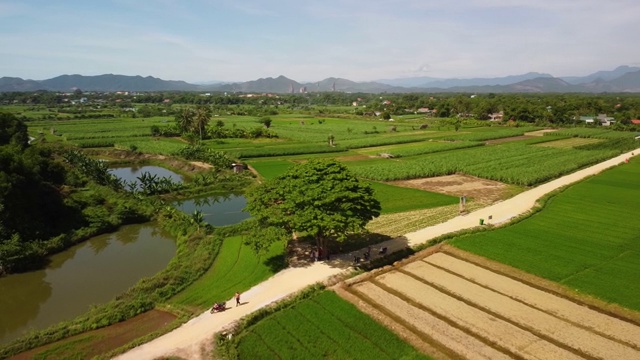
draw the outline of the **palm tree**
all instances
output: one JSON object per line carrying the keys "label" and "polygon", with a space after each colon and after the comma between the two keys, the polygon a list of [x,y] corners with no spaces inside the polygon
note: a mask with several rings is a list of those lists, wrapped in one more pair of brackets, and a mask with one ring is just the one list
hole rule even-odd
{"label": "palm tree", "polygon": [[211,116],[211,109],[206,106],[199,106],[195,111],[195,115],[193,125],[193,127],[199,131],[200,136],[200,140],[203,140],[203,132],[208,124],[210,120]]}
{"label": "palm tree", "polygon": [[185,108],[177,114],[175,119],[178,126],[181,132],[181,133],[190,132],[193,127],[195,115],[194,109],[190,108]]}

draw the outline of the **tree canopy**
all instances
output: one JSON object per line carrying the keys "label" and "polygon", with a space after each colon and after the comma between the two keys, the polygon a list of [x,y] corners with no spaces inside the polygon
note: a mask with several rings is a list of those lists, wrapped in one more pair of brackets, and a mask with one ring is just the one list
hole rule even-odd
{"label": "tree canopy", "polygon": [[294,166],[283,175],[265,182],[247,193],[248,204],[247,209],[259,224],[259,233],[252,236],[248,242],[257,250],[266,248],[273,242],[284,237],[290,237],[293,232],[307,234],[315,239],[318,247],[326,253],[328,241],[343,241],[351,234],[363,233],[367,223],[380,214],[380,203],[374,196],[373,189],[367,184],[360,181],[342,164],[335,160],[326,160],[313,160]]}

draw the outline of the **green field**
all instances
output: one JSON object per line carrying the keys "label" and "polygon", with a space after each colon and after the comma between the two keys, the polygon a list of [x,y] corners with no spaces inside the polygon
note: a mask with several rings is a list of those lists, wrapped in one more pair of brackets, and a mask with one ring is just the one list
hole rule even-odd
{"label": "green field", "polygon": [[563,284],[574,289],[635,310],[640,310],[640,287],[634,285],[640,278],[640,222],[636,218],[640,204],[640,160],[634,159],[628,164],[624,164],[572,186],[550,200],[542,211],[525,220],[507,228],[457,238],[451,242],[454,246],[524,270],[531,273]]}
{"label": "green field", "polygon": [[377,182],[369,181],[369,185],[374,189],[375,197],[380,201],[382,210],[380,214],[387,214],[403,212],[422,209],[434,208],[458,203],[458,197],[416,189],[400,187]]}
{"label": "green field", "polygon": [[274,243],[266,254],[258,256],[248,246],[244,245],[242,236],[236,236],[225,239],[212,267],[199,279],[186,289],[170,300],[171,303],[189,307],[194,307],[201,310],[210,306],[215,302],[230,299],[236,291],[243,292],[255,285],[265,280],[282,268],[283,262],[282,258],[284,247],[284,243]]}
{"label": "green field", "polygon": [[618,149],[600,150],[580,150],[533,146],[518,142],[510,142],[496,145],[477,147],[397,159],[385,159],[373,161],[351,162],[346,164],[356,175],[363,178],[380,181],[400,180],[447,175],[460,173],[503,182],[511,184],[529,186],[553,179],[581,168],[612,157],[620,153]]}
{"label": "green field", "polygon": [[238,354],[240,359],[389,359],[428,359],[425,355],[418,352],[395,335],[331,291],[325,291],[315,296],[300,302],[288,309],[276,313],[252,326],[239,335]]}
{"label": "green field", "polygon": [[[454,204],[458,202],[457,197],[415,189],[400,187],[373,181],[368,181],[369,185],[374,189],[376,198],[380,201],[382,209],[381,213],[386,214],[439,207]],[[262,176],[267,179],[272,179],[281,174],[294,165],[294,162],[283,160],[252,161],[250,165]]]}

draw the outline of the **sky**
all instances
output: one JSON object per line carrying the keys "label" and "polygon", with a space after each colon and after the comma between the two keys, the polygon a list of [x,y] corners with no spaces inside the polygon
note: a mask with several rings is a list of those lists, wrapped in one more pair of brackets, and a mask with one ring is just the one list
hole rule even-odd
{"label": "sky", "polygon": [[97,75],[104,74],[140,75],[192,82],[221,81],[244,81],[283,75],[298,81],[315,81],[330,77],[341,77],[356,81],[415,77],[456,78],[491,77],[522,74],[533,71],[560,76],[586,75],[601,70],[611,70],[620,65],[640,66],[639,26],[640,0],[263,0],[0,0],[0,77],[6,76],[42,80],[65,74]]}

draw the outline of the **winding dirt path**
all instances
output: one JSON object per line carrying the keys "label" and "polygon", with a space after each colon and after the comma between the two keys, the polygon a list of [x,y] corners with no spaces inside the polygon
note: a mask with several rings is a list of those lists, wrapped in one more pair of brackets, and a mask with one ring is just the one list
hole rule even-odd
{"label": "winding dirt path", "polygon": [[[173,355],[188,359],[201,359],[210,358],[209,352],[212,346],[213,335],[231,323],[252,312],[272,302],[276,301],[309,285],[321,281],[338,274],[349,268],[354,254],[343,254],[334,258],[329,262],[318,262],[306,267],[290,268],[283,271],[251,289],[242,296],[243,305],[228,310],[222,313],[211,314],[207,311],[177,329],[150,342],[137,347],[115,358],[131,360],[152,359]],[[409,246],[415,246],[442,235],[459,230],[472,228],[479,225],[479,219],[485,219],[485,223],[498,224],[506,222],[514,217],[524,213],[533,207],[537,199],[550,192],[566,185],[573,183],[621,163],[634,155],[629,152],[521,193],[512,198],[434,226],[429,227],[383,243],[373,248],[387,247],[389,252]],[[640,153],[640,147],[632,153]],[[233,304],[230,298],[228,303]]]}

